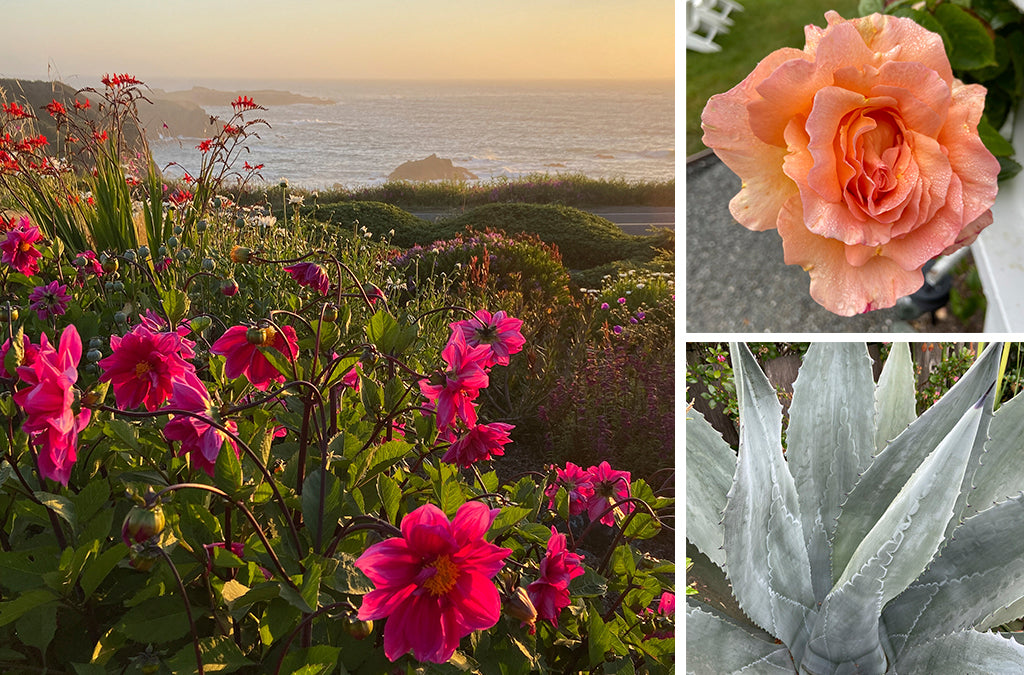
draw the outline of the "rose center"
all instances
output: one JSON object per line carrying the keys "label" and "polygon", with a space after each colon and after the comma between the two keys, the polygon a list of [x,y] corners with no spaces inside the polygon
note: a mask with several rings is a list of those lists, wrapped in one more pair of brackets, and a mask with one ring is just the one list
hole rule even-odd
{"label": "rose center", "polygon": [[434,561],[434,574],[422,584],[433,596],[440,596],[449,592],[455,585],[460,573],[456,564],[452,562],[450,556],[443,554]]}

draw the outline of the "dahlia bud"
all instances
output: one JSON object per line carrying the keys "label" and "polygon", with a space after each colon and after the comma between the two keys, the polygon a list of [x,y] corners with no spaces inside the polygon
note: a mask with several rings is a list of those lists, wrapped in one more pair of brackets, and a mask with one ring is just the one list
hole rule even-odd
{"label": "dahlia bud", "polygon": [[224,279],[220,285],[220,292],[224,295],[230,297],[236,295],[239,289],[237,282],[233,279]]}
{"label": "dahlia bud", "polygon": [[165,524],[165,518],[161,506],[157,505],[149,508],[142,506],[134,506],[129,512],[124,521],[122,528],[122,538],[125,543],[130,546],[134,543],[142,543],[158,535],[163,531]]}
{"label": "dahlia bud", "polygon": [[525,589],[521,587],[517,587],[511,596],[507,596],[503,598],[503,607],[506,614],[514,619],[521,621],[521,626],[528,626],[531,634],[535,632],[535,624],[537,617],[537,612]]}
{"label": "dahlia bud", "polygon": [[111,274],[117,271],[119,267],[119,264],[117,259],[113,257],[105,257],[102,263],[102,268],[104,273]]}
{"label": "dahlia bud", "polygon": [[338,309],[336,305],[332,304],[327,304],[324,308],[322,316],[324,321],[332,323],[338,319]]}
{"label": "dahlia bud", "polygon": [[232,262],[240,264],[248,263],[251,256],[251,250],[248,248],[235,245],[231,250],[229,256]]}
{"label": "dahlia bud", "polygon": [[264,342],[265,336],[264,329],[256,327],[249,327],[246,332],[246,339],[249,344],[258,345]]}
{"label": "dahlia bud", "polygon": [[364,639],[372,634],[373,630],[373,621],[363,621],[358,619],[356,615],[351,615],[343,618],[345,631],[350,635],[358,640]]}

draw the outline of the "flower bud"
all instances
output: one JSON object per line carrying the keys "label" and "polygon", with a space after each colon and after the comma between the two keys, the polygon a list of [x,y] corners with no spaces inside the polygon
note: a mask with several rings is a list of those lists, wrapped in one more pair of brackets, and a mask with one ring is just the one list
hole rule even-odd
{"label": "flower bud", "polygon": [[229,256],[233,263],[243,264],[249,262],[251,254],[251,249],[235,245],[231,250]]}
{"label": "flower bud", "polygon": [[201,269],[209,272],[214,270],[216,266],[215,261],[211,258],[204,258],[201,263]]}
{"label": "flower bud", "polygon": [[19,317],[19,307],[6,304],[0,306],[0,321],[9,322],[17,321]]}
{"label": "flower bud", "polygon": [[197,232],[204,232],[207,230],[208,224],[206,221],[201,219],[196,224],[196,228]]}
{"label": "flower bud", "polygon": [[150,508],[135,505],[129,512],[124,521],[122,528],[122,538],[125,543],[130,546],[134,543],[142,543],[158,535],[163,531],[165,524],[165,518],[161,506],[157,505]]}
{"label": "flower bud", "polygon": [[147,258],[150,254],[150,250],[148,246],[142,246],[138,248],[138,256],[143,259]]}
{"label": "flower bud", "polygon": [[86,357],[89,362],[95,362],[99,361],[102,357],[102,352],[98,349],[91,349],[86,353]]}
{"label": "flower bud", "polygon": [[102,264],[102,268],[104,273],[111,274],[117,271],[119,267],[119,264],[117,259],[113,257],[106,257]]}
{"label": "flower bud", "polygon": [[263,345],[269,343],[275,337],[275,330],[271,327],[264,328],[252,327],[246,331],[246,339],[249,344],[258,345]]}
{"label": "flower bud", "polygon": [[230,297],[236,295],[239,289],[237,282],[233,279],[224,279],[220,285],[220,292],[224,295]]}
{"label": "flower bud", "polygon": [[517,587],[512,595],[504,597],[502,605],[506,614],[514,619],[521,621],[521,626],[529,626],[531,634],[535,632],[535,624],[537,617],[537,612],[525,589],[521,587]]}
{"label": "flower bud", "polygon": [[122,324],[126,323],[127,319],[126,313],[122,311],[119,311],[114,314],[114,319],[117,324]]}
{"label": "flower bud", "polygon": [[167,241],[167,246],[172,249],[179,247],[179,239],[175,236],[171,236]]}
{"label": "flower bud", "polygon": [[372,621],[360,621],[356,615],[351,615],[344,618],[344,628],[350,635],[358,640],[364,639],[372,634],[374,626]]}
{"label": "flower bud", "polygon": [[136,258],[136,252],[132,250],[128,250],[123,253],[122,257],[128,262],[135,262]]}
{"label": "flower bud", "polygon": [[235,226],[240,228],[245,226],[246,221],[244,217],[240,216],[236,218],[235,222]]}
{"label": "flower bud", "polygon": [[179,225],[175,225],[172,231],[174,235],[181,235],[183,231],[183,228]]}
{"label": "flower bud", "polygon": [[337,306],[332,303],[328,303],[330,304],[325,305],[322,315],[324,321],[332,323],[338,319],[338,310]]}

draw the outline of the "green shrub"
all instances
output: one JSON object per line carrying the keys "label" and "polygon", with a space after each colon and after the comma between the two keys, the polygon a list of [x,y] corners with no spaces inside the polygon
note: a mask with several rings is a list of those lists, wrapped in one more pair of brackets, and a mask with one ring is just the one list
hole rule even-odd
{"label": "green shrub", "polygon": [[506,203],[480,206],[456,217],[438,222],[441,237],[450,237],[470,226],[479,229],[501,230],[509,234],[532,233],[545,242],[557,246],[566,267],[573,269],[585,269],[617,260],[646,255],[646,259],[653,257],[647,237],[627,235],[611,221],[572,207],[553,205]]}
{"label": "green shrub", "polygon": [[[409,247],[419,243],[426,243],[445,236],[427,221],[419,218],[393,205],[379,202],[341,202],[325,205],[304,205],[300,212],[303,218],[310,218],[334,224],[345,230],[364,228],[377,239],[384,237],[396,246]],[[394,234],[388,234],[393,230]]]}

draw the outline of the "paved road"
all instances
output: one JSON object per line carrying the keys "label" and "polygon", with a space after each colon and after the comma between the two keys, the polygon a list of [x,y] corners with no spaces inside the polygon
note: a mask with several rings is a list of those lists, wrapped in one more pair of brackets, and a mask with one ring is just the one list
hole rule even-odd
{"label": "paved road", "polygon": [[[642,235],[649,234],[649,229],[653,226],[675,228],[675,207],[652,207],[626,206],[624,207],[597,207],[584,210],[607,219],[620,226],[626,233]],[[432,222],[444,217],[455,215],[458,211],[450,210],[446,211],[432,210],[430,211],[411,211],[413,215]]]}

